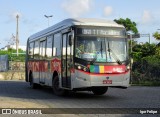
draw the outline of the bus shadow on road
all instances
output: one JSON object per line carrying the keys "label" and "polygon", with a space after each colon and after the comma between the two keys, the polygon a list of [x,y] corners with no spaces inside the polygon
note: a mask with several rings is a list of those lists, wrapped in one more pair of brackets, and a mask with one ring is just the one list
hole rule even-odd
{"label": "bus shadow on road", "polygon": [[38,89],[34,89],[30,88],[29,83],[27,83],[24,81],[0,81],[0,97],[11,97],[16,98],[33,99],[64,99],[94,99],[111,100],[115,100],[119,97],[116,97],[112,95],[108,95],[107,93],[103,95],[99,96],[95,95],[91,92],[85,91],[78,92],[74,92],[70,91],[67,95],[63,96],[56,96],[52,90],[52,88],[46,87],[42,87]]}
{"label": "bus shadow on road", "polygon": [[79,92],[68,92],[70,93],[66,96],[65,97],[65,98],[74,99],[90,99],[90,100],[94,99],[92,100],[97,99],[99,99],[102,100],[100,99],[105,100],[115,100],[119,97],[116,97],[112,95],[108,95],[107,93],[103,95],[95,95],[91,92],[83,91]]}

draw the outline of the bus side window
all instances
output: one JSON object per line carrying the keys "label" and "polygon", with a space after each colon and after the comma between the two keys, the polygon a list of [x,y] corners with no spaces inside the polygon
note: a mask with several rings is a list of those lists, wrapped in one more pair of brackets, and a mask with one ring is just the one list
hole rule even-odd
{"label": "bus side window", "polygon": [[39,50],[40,59],[44,59],[45,58],[46,48],[46,40],[45,40],[42,38],[43,41],[40,41],[40,52]]}
{"label": "bus side window", "polygon": [[52,57],[52,36],[48,36],[47,39],[46,54],[47,59],[48,58]]}
{"label": "bus side window", "polygon": [[53,56],[60,56],[61,54],[60,41],[61,43],[61,35],[62,34],[58,33],[54,35],[54,41],[53,52]]}
{"label": "bus side window", "polygon": [[36,42],[35,40],[34,53],[34,59],[39,59],[39,40],[37,40]]}
{"label": "bus side window", "polygon": [[54,48],[53,46],[53,56],[56,56],[56,51],[57,51],[55,46]]}
{"label": "bus side window", "polygon": [[29,45],[29,49],[28,54],[30,59],[34,58],[33,57],[33,55],[34,53],[33,54],[34,50],[33,47],[34,49],[34,42],[31,42]]}

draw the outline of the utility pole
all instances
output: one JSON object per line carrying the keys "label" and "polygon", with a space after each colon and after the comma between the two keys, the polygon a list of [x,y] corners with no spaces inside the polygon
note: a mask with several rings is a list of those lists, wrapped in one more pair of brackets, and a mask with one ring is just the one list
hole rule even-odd
{"label": "utility pole", "polygon": [[19,42],[19,38],[18,29],[18,25],[19,21],[18,23],[19,17],[18,13],[16,17],[17,22],[16,33],[16,45],[17,55],[18,57],[18,52]]}
{"label": "utility pole", "polygon": [[50,26],[49,23],[49,18],[53,17],[53,15],[49,15],[51,16],[44,15],[48,20],[48,28]]}

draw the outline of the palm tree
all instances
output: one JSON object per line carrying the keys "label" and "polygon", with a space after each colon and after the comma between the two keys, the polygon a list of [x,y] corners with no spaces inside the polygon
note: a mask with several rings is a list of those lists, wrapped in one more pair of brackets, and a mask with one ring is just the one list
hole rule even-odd
{"label": "palm tree", "polygon": [[153,34],[153,36],[155,39],[160,41],[160,33],[156,32]]}
{"label": "palm tree", "polygon": [[[156,32],[153,34],[153,36],[155,39],[160,41],[160,33]],[[158,43],[156,47],[156,55],[160,56],[160,43]]]}

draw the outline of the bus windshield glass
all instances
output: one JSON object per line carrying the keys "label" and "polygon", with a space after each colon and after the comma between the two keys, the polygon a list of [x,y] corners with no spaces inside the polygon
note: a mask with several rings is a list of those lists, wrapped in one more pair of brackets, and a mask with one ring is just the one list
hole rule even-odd
{"label": "bus windshield glass", "polygon": [[125,38],[114,38],[98,37],[94,36],[96,37],[82,36],[78,36],[76,42],[75,53],[75,57],[86,60],[87,61],[93,61],[94,59],[94,62],[117,62],[118,60],[122,62],[127,60],[127,42]]}

